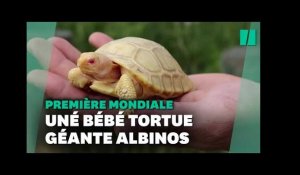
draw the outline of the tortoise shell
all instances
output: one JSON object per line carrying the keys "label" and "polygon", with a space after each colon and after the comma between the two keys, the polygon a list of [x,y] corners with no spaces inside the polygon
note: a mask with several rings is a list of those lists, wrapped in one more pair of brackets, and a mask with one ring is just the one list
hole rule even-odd
{"label": "tortoise shell", "polygon": [[114,40],[102,46],[94,52],[96,52],[104,55],[117,64],[126,69],[144,88],[144,89],[152,91],[152,94],[158,96],[165,98],[171,98],[179,96],[189,91],[194,87],[191,81],[188,77],[183,71],[180,66],[177,62],[172,56],[164,47],[157,43],[146,39],[134,37],[126,37],[118,40]]}

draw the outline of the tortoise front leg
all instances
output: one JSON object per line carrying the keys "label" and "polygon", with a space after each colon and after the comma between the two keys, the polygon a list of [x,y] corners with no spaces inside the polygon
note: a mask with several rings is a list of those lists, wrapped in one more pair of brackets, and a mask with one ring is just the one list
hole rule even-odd
{"label": "tortoise front leg", "polygon": [[137,97],[137,95],[135,87],[132,80],[131,79],[127,74],[123,74],[120,78],[120,79],[117,84],[115,88],[115,92],[120,99],[136,99]]}
{"label": "tortoise front leg", "polygon": [[74,68],[70,70],[68,74],[68,78],[73,85],[80,88],[84,88],[87,84],[91,83],[91,79],[82,73],[80,69],[78,68]]}
{"label": "tortoise front leg", "polygon": [[[117,84],[115,90],[115,92],[119,98],[120,99],[127,99],[125,100],[132,99],[136,99],[137,97],[137,93],[134,85],[132,80],[131,79],[127,74],[123,74],[120,78],[120,79]],[[125,116],[127,116],[134,113],[134,110],[132,109],[126,109],[124,113]]]}

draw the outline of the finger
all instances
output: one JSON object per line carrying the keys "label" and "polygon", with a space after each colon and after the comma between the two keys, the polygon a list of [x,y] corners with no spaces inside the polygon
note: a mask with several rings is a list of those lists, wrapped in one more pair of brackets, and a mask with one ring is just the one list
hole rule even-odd
{"label": "finger", "polygon": [[197,90],[210,90],[215,87],[217,87],[221,84],[219,83],[224,83],[236,81],[240,80],[240,78],[239,77],[227,74],[217,73],[207,73],[205,74],[199,74],[189,75],[189,77],[193,82],[196,87]]}
{"label": "finger", "polygon": [[49,39],[48,39],[57,49],[63,53],[66,58],[70,60],[74,63],[76,64],[77,60],[81,54],[79,50],[76,48],[70,43],[66,40],[62,38],[58,37],[53,37]]}
{"label": "finger", "polygon": [[45,89],[45,92],[47,96],[48,97],[60,99],[81,99],[87,97],[90,99],[104,99],[106,100],[111,99],[107,96],[98,94],[90,93],[88,94],[83,91],[82,90],[75,87],[68,81],[62,77],[56,74],[42,70],[34,70],[28,73],[27,78],[28,82],[39,88]]}
{"label": "finger", "polygon": [[39,88],[45,88],[45,92],[47,97],[49,97],[59,99],[78,99],[83,98],[87,96],[87,94],[71,85],[67,80],[60,76],[53,73],[42,70],[34,70],[30,72],[29,72],[27,76],[27,78],[28,82]]}
{"label": "finger", "polygon": [[112,41],[113,39],[107,35],[103,33],[99,32],[95,32],[91,34],[89,38],[89,42],[95,47],[97,48],[100,47],[108,42]]}
{"label": "finger", "polygon": [[49,65],[50,57],[52,49],[52,46],[46,42],[47,41],[42,38],[34,38],[29,41],[28,40],[27,46],[27,50],[35,56],[38,60],[42,66],[47,67]]}
{"label": "finger", "polygon": [[65,57],[59,50],[48,41],[44,39],[38,38],[34,38],[28,42],[28,48],[30,52],[34,55],[41,64],[45,67],[49,66],[49,71],[50,71],[57,74],[62,76],[63,77],[67,78],[68,73],[70,69],[71,69],[77,66],[76,65]]}
{"label": "finger", "polygon": [[202,74],[194,74],[192,75],[187,76],[189,77],[189,78],[193,83],[195,90],[198,90],[200,86],[201,89],[201,83],[204,81],[201,81],[203,76]]}
{"label": "finger", "polygon": [[205,91],[201,90],[193,90],[195,91],[191,91],[175,99],[175,101],[184,102],[196,102],[204,98],[207,93]]}

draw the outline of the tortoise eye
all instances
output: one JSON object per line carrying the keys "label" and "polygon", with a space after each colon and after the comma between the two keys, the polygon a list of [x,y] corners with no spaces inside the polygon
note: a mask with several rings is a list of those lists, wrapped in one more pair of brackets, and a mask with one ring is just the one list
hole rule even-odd
{"label": "tortoise eye", "polygon": [[95,59],[94,58],[90,58],[88,61],[89,64],[94,64],[95,63]]}

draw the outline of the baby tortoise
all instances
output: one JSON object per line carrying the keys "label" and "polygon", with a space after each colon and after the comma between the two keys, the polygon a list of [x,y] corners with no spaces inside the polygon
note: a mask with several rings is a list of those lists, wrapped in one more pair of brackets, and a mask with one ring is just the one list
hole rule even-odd
{"label": "baby tortoise", "polygon": [[81,88],[88,86],[94,91],[122,99],[145,99],[158,96],[164,99],[173,98],[177,97],[193,89],[193,83],[183,71],[178,63],[164,47],[157,43],[146,39],[134,37],[127,37],[120,39],[111,41],[102,46],[94,52],[88,52],[82,53],[77,61],[77,68],[72,69],[69,71],[68,78],[74,86]]}

